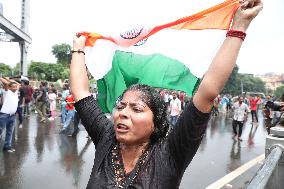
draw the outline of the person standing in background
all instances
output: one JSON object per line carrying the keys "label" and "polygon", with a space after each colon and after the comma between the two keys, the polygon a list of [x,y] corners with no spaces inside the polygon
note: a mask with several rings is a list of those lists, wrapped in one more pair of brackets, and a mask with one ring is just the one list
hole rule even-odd
{"label": "person standing in background", "polygon": [[172,92],[173,99],[170,102],[170,122],[172,126],[175,126],[178,118],[181,112],[181,101],[177,98],[177,94],[176,92]]}
{"label": "person standing in background", "polygon": [[12,138],[14,130],[15,124],[16,115],[15,114],[17,110],[19,98],[18,97],[18,90],[20,86],[17,82],[14,81],[7,78],[0,78],[0,81],[3,83],[5,91],[3,93],[3,103],[2,107],[0,111],[0,136],[1,136],[4,129],[6,128],[6,132],[5,141],[3,149],[3,151],[10,153],[15,152],[15,149],[12,148]]}
{"label": "person standing in background", "polygon": [[25,96],[24,87],[24,83],[22,80],[21,83],[19,90],[18,88],[18,105],[16,113],[18,114],[19,124],[19,128],[22,128],[23,118],[23,109],[25,106]]}
{"label": "person standing in background", "polygon": [[24,87],[25,101],[24,112],[24,116],[29,116],[30,114],[30,102],[32,101],[32,97],[34,92],[33,88],[29,85],[29,81],[25,80],[23,81],[24,83]]}
{"label": "person standing in background", "polygon": [[69,85],[68,84],[64,84],[63,87],[63,89],[61,97],[61,124],[64,125],[66,120],[67,113],[66,106],[67,102],[66,104],[66,98],[70,93],[69,89]]}
{"label": "person standing in background", "polygon": [[66,119],[62,129],[60,132],[60,134],[68,134],[67,132],[70,128],[71,121],[74,120],[75,110],[74,104],[75,102],[73,95],[71,93],[67,96],[66,97]]}
{"label": "person standing in background", "polygon": [[[243,102],[244,100],[242,96],[241,95],[238,99],[238,100],[239,101],[234,103],[232,108],[233,108],[234,113],[232,125],[233,127],[233,139],[236,139],[236,136],[239,141],[242,141],[241,137],[242,133],[242,130],[244,123],[245,122],[248,110],[248,106]],[[239,130],[237,133],[237,126],[239,126]]]}
{"label": "person standing in background", "polygon": [[181,102],[181,109],[184,110],[184,101],[185,93],[181,91],[179,94],[179,99]]}
{"label": "person standing in background", "polygon": [[254,121],[254,117],[257,123],[258,121],[257,108],[258,100],[256,96],[252,97],[250,97],[249,100],[250,107],[252,120],[252,124]]}
{"label": "person standing in background", "polygon": [[54,88],[50,88],[49,91],[48,97],[50,106],[51,117],[48,119],[51,120],[51,121],[55,119],[56,113],[56,100],[57,96],[56,93],[56,89]]}
{"label": "person standing in background", "polygon": [[40,122],[46,122],[46,118],[47,102],[48,101],[46,87],[47,83],[45,82],[41,82],[40,88],[39,91],[40,92],[36,99],[36,109],[41,119],[40,118]]}
{"label": "person standing in background", "polygon": [[261,97],[262,96],[257,96],[258,101],[257,102],[257,110],[261,110],[262,108],[263,101]]}
{"label": "person standing in background", "polygon": [[164,92],[163,99],[166,104],[167,108],[169,107],[169,97],[170,99],[169,94],[167,90],[164,90]]}

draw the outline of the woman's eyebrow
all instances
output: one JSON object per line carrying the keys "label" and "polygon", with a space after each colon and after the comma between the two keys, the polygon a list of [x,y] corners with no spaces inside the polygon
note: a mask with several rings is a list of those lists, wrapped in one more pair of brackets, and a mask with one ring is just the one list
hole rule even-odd
{"label": "woman's eyebrow", "polygon": [[120,101],[119,103],[124,106],[128,105],[129,103],[129,107],[130,106],[134,107],[132,106],[138,106],[136,105],[141,106],[145,108],[147,105],[143,102],[132,102]]}
{"label": "woman's eyebrow", "polygon": [[137,106],[137,105],[141,106],[145,108],[146,106],[147,105],[137,102],[130,102],[129,105],[132,106]]}
{"label": "woman's eyebrow", "polygon": [[129,103],[127,102],[121,101],[117,104],[126,105]]}

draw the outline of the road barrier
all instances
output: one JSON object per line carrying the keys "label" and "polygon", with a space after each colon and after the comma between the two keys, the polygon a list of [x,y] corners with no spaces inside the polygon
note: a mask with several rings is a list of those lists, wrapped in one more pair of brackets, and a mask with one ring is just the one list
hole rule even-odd
{"label": "road barrier", "polygon": [[284,149],[284,128],[282,127],[274,127],[270,129],[270,134],[266,137],[266,141],[265,154],[266,158],[262,166],[250,182],[247,187],[247,189],[283,189],[284,187],[284,157],[283,153]]}

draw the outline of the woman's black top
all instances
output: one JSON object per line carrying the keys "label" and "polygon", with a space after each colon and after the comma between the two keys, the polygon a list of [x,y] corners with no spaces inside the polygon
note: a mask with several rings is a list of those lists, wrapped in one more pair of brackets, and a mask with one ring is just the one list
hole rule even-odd
{"label": "woman's black top", "polygon": [[[173,189],[179,187],[184,172],[195,154],[199,146],[206,129],[210,114],[200,112],[191,102],[181,115],[176,125],[167,136],[158,142],[152,145],[148,156],[134,181],[129,188],[150,189]],[[111,163],[111,151],[116,141],[113,123],[109,120],[101,110],[93,97],[89,96],[79,101],[75,104],[76,109],[84,125],[96,148],[94,164],[90,178],[86,189],[117,188],[116,184],[115,177],[112,161]]]}

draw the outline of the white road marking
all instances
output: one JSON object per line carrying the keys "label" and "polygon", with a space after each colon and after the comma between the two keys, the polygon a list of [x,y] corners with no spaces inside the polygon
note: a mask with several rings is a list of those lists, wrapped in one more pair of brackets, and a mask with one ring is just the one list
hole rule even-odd
{"label": "white road marking", "polygon": [[233,171],[222,178],[218,180],[210,185],[205,188],[207,189],[218,189],[222,187],[237,177],[242,174],[249,169],[258,163],[259,163],[265,159],[265,154],[263,154],[250,161]]}

